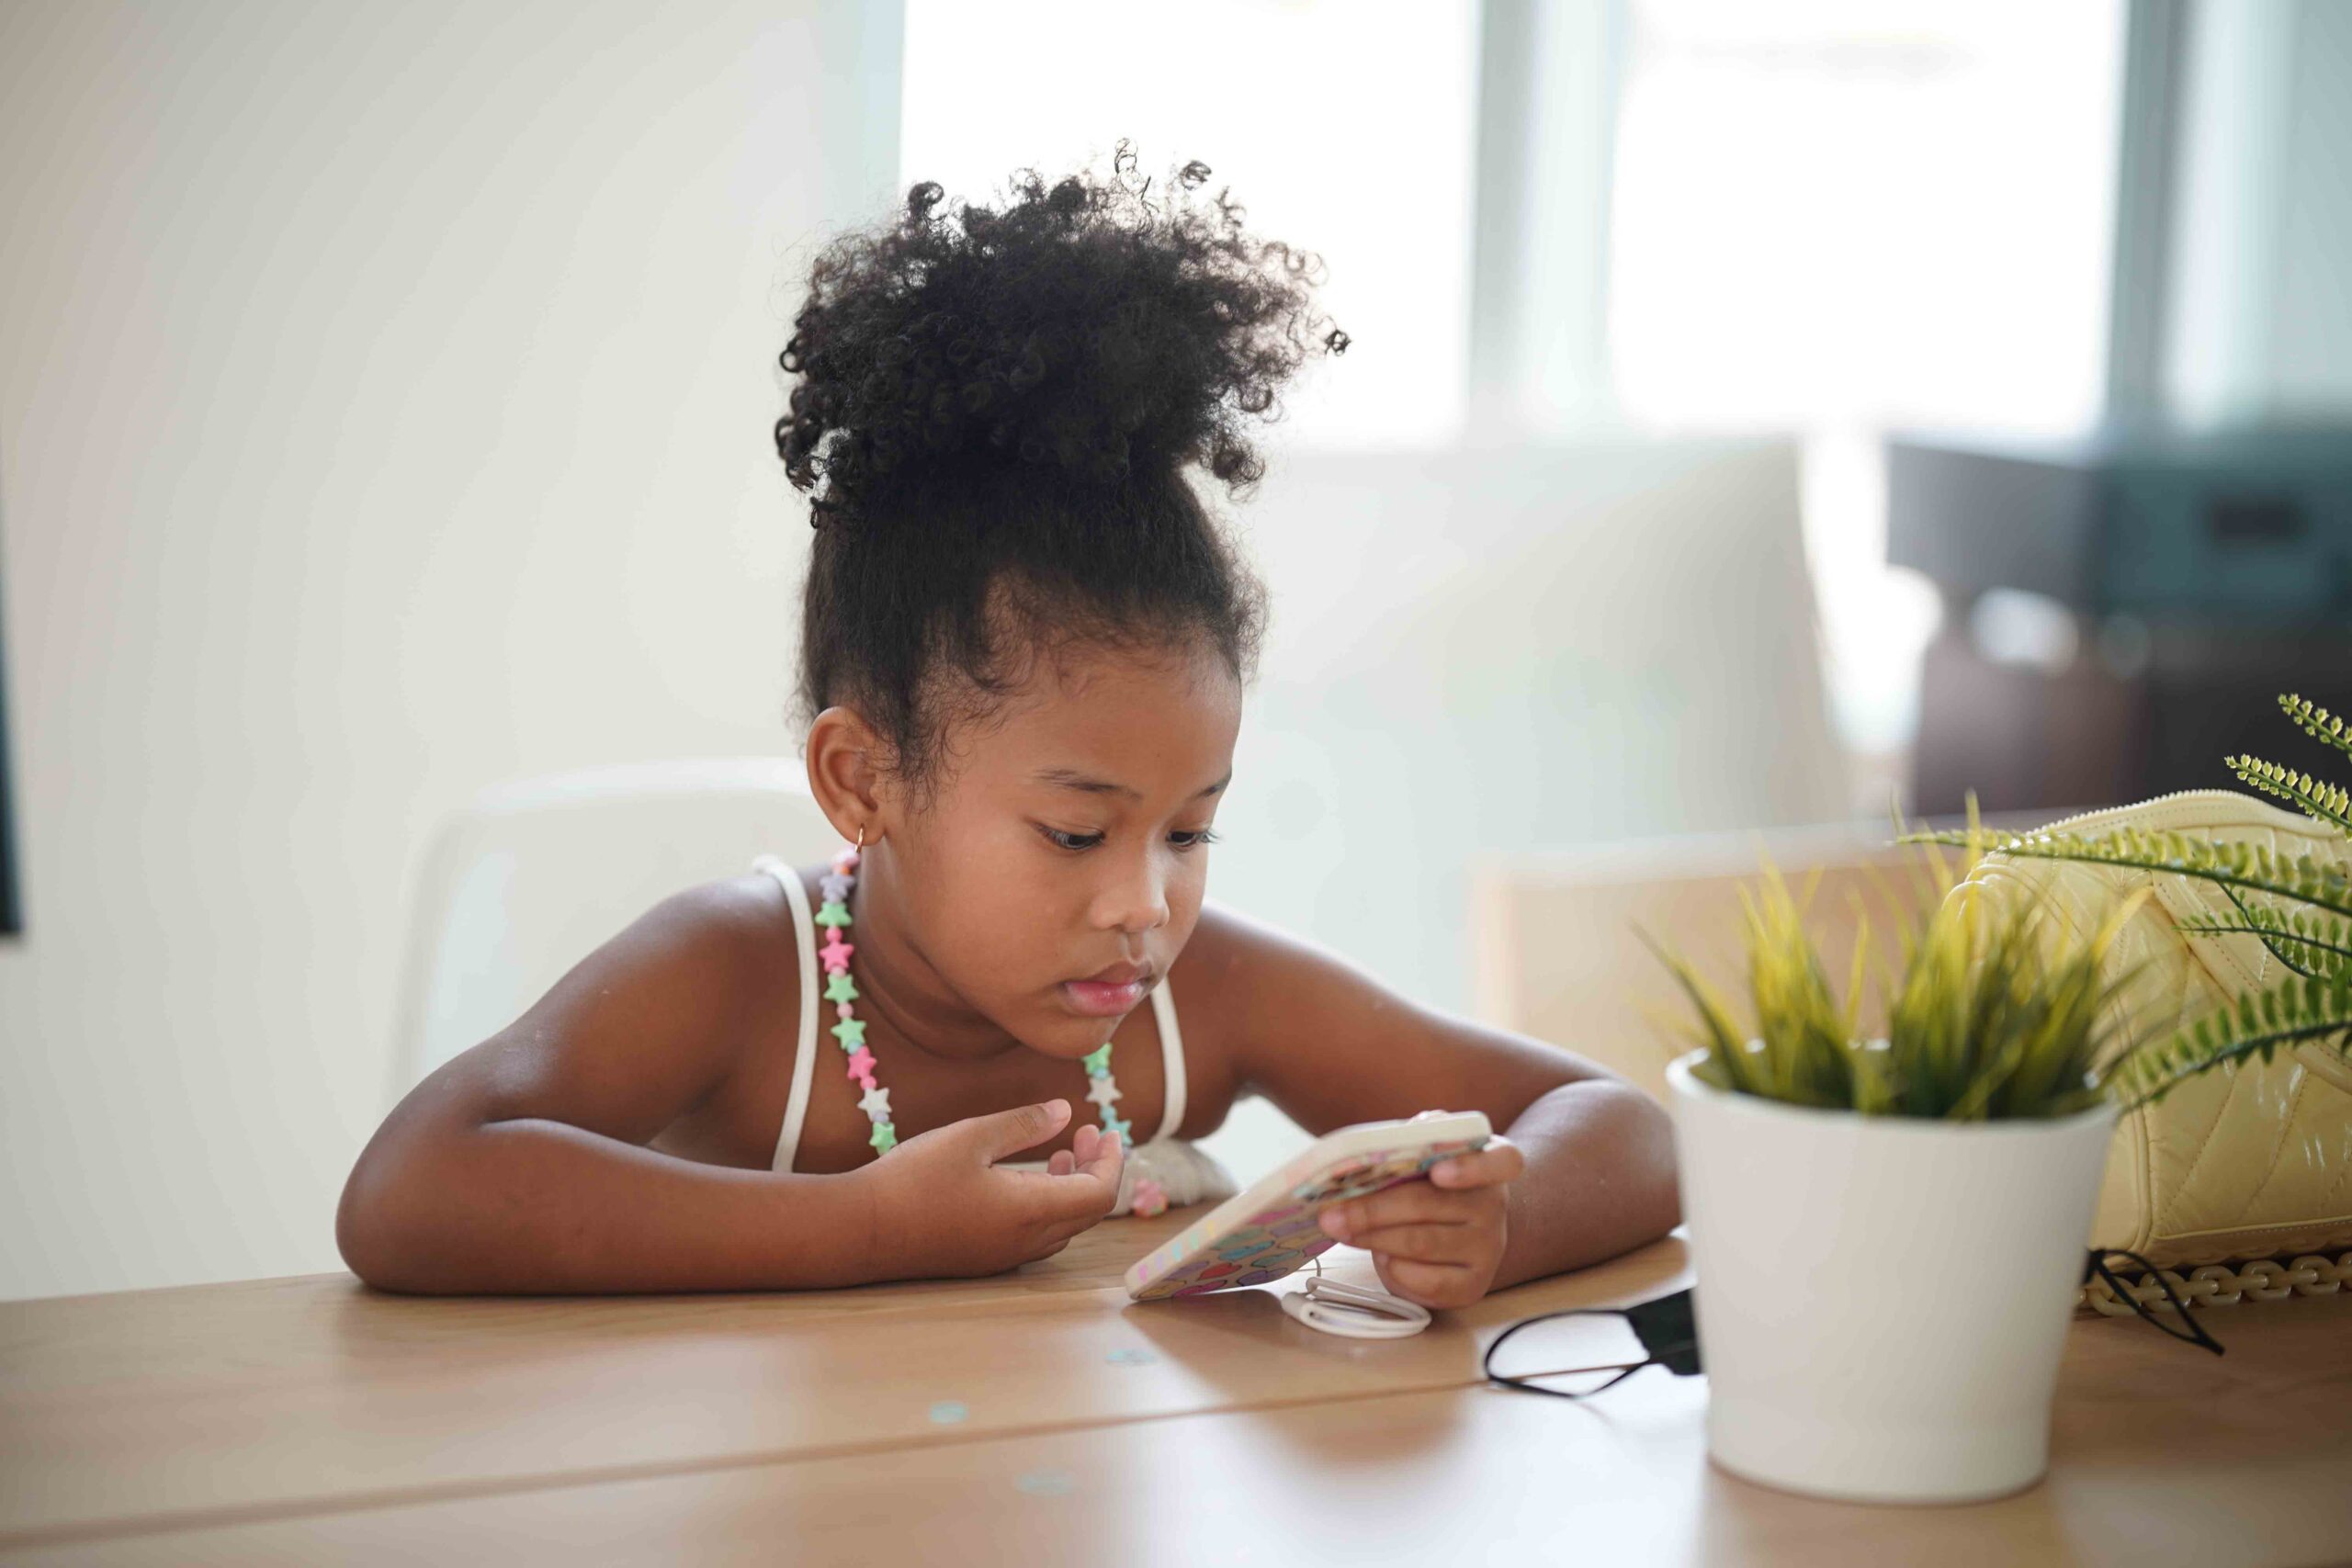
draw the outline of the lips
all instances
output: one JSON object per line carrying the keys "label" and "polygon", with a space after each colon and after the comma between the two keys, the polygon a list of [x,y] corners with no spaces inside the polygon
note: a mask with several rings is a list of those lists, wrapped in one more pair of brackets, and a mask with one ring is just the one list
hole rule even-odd
{"label": "lips", "polygon": [[1062,982],[1058,989],[1068,1006],[1081,1016],[1100,1018],[1121,1016],[1140,1002],[1148,987],[1152,972],[1146,966],[1129,964],[1101,971],[1101,975],[1111,978],[1091,977]]}

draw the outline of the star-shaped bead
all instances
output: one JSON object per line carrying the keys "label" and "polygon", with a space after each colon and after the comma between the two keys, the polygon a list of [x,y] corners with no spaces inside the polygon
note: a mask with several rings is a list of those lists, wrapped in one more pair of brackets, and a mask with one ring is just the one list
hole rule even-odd
{"label": "star-shaped bead", "polygon": [[838,1003],[847,1003],[854,1000],[859,994],[851,976],[844,971],[834,974],[828,982],[824,994],[826,999]]}
{"label": "star-shaped bead", "polygon": [[830,972],[838,973],[845,971],[849,960],[854,950],[854,945],[840,940],[839,931],[834,931],[829,939],[827,944],[819,950],[819,956]]}
{"label": "star-shaped bead", "polygon": [[848,875],[836,873],[821,876],[820,886],[824,899],[828,902],[845,902],[853,881]]}
{"label": "star-shaped bead", "polygon": [[837,1023],[830,1031],[841,1043],[844,1049],[854,1049],[862,1045],[866,1021],[852,1018]]}
{"label": "star-shaped bead", "polygon": [[886,1152],[894,1145],[897,1141],[894,1129],[889,1122],[877,1122],[873,1125],[869,1142],[878,1152]]}
{"label": "star-shaped bead", "polygon": [[1090,1100],[1108,1111],[1112,1100],[1122,1097],[1122,1091],[1117,1089],[1113,1078],[1106,1075],[1093,1079],[1088,1096]]}
{"label": "star-shaped bead", "polygon": [[1110,1114],[1106,1106],[1102,1121],[1102,1131],[1107,1134],[1116,1133],[1123,1144],[1131,1143],[1131,1130],[1129,1122],[1115,1117]]}
{"label": "star-shaped bead", "polygon": [[1107,1071],[1112,1046],[1107,1043],[1096,1051],[1087,1054],[1082,1060],[1089,1076],[1099,1077]]}
{"label": "star-shaped bead", "polygon": [[851,925],[853,921],[844,905],[838,901],[827,901],[813,917],[816,924],[836,929]]}
{"label": "star-shaped bead", "polygon": [[886,1122],[891,1120],[888,1089],[869,1086],[865,1094],[858,1102],[860,1109],[865,1111],[872,1122]]}

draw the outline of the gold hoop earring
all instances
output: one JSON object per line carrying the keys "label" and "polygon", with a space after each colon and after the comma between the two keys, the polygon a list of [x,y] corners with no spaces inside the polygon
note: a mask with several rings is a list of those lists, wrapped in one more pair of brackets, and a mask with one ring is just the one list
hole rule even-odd
{"label": "gold hoop earring", "polygon": [[856,844],[856,849],[861,852],[865,843],[865,823],[859,824]]}

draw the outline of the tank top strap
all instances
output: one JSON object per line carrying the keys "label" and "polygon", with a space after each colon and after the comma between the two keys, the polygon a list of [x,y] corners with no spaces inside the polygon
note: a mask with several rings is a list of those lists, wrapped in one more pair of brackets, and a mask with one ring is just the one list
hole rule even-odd
{"label": "tank top strap", "polygon": [[807,892],[798,873],[778,857],[769,853],[756,858],[752,869],[771,874],[781,884],[793,912],[795,946],[798,962],[800,1010],[799,1028],[788,1101],[772,1162],[774,1172],[790,1172],[807,1112],[819,1038],[819,988],[816,928]]}
{"label": "tank top strap", "polygon": [[1166,1104],[1162,1122],[1153,1141],[1161,1141],[1173,1137],[1182,1124],[1186,1108],[1187,1088],[1184,1057],[1175,1006],[1168,979],[1164,975],[1150,994],[1163,1055]]}

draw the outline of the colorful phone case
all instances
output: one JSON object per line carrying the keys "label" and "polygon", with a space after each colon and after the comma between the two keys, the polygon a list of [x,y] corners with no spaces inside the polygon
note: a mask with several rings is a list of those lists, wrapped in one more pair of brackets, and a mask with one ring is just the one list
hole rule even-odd
{"label": "colorful phone case", "polygon": [[1364,1123],[1333,1132],[1130,1267],[1124,1280],[1131,1297],[1140,1302],[1198,1294],[1278,1279],[1335,1244],[1318,1226],[1322,1209],[1420,1176],[1439,1161],[1485,1146],[1492,1133],[1484,1113],[1431,1111],[1410,1119]]}

